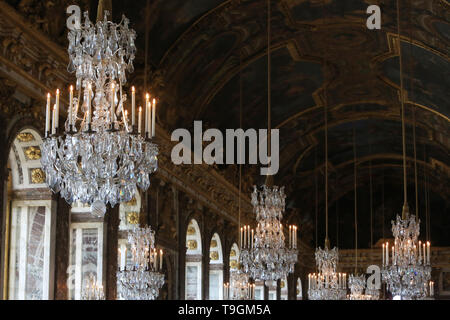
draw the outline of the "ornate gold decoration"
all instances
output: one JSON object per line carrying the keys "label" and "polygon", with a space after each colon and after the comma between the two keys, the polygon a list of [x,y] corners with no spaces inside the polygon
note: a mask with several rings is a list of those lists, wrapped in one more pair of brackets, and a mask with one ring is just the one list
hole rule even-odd
{"label": "ornate gold decoration", "polygon": [[41,168],[31,169],[31,180],[33,184],[41,184],[45,182],[45,174]]}
{"label": "ornate gold decoration", "polygon": [[217,246],[217,241],[215,240],[211,240],[210,248],[211,247],[212,248],[216,248]]}
{"label": "ornate gold decoration", "polygon": [[135,197],[133,197],[130,201],[126,202],[125,205],[130,206],[135,206],[137,203],[137,201]]}
{"label": "ornate gold decoration", "polygon": [[197,241],[195,240],[188,240],[187,245],[188,245],[188,249],[191,250],[193,250],[197,249]]}
{"label": "ornate gold decoration", "polygon": [[35,139],[33,135],[31,133],[25,132],[26,133],[21,133],[17,135],[17,139],[21,142],[27,142],[34,141]]}
{"label": "ornate gold decoration", "polygon": [[210,254],[210,259],[213,260],[218,260],[219,258],[219,253],[216,251],[211,251]]}
{"label": "ornate gold decoration", "polygon": [[285,283],[283,279],[280,283],[280,288],[284,288],[285,287]]}
{"label": "ornate gold decoration", "polygon": [[137,212],[128,212],[126,216],[127,222],[129,224],[138,224],[139,222],[139,213]]}
{"label": "ornate gold decoration", "polygon": [[238,265],[237,261],[235,260],[231,260],[230,263],[230,267],[234,269],[236,269]]}
{"label": "ornate gold decoration", "polygon": [[193,226],[189,226],[187,230],[187,235],[195,235],[196,232],[194,227]]}
{"label": "ornate gold decoration", "polygon": [[236,252],[235,249],[232,249],[230,252],[230,257],[235,257],[236,256]]}
{"label": "ornate gold decoration", "polygon": [[35,146],[30,146],[25,149],[25,155],[28,161],[29,160],[39,160],[41,157],[41,151],[39,147]]}
{"label": "ornate gold decoration", "polygon": [[297,297],[300,293],[300,290],[298,288],[296,291],[296,292]]}

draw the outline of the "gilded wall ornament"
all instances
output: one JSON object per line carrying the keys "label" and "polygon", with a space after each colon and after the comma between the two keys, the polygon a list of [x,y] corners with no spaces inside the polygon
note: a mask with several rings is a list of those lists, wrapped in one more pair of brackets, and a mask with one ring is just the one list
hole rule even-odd
{"label": "gilded wall ornament", "polygon": [[28,161],[29,160],[39,160],[41,157],[41,151],[39,147],[35,146],[30,146],[25,149],[25,155]]}
{"label": "gilded wall ornament", "polygon": [[17,135],[17,139],[21,142],[28,142],[33,141],[35,140],[34,136],[30,133],[24,132],[26,133],[20,133]]}
{"label": "gilded wall ornament", "polygon": [[230,267],[234,269],[236,269],[238,265],[236,260],[231,260],[230,263]]}
{"label": "gilded wall ornament", "polygon": [[31,182],[34,184],[41,184],[45,182],[45,174],[42,170],[41,168],[31,169]]}
{"label": "gilded wall ornament", "polygon": [[189,251],[190,250],[195,250],[197,247],[197,241],[195,240],[189,240],[187,243]]}
{"label": "gilded wall ornament", "polygon": [[219,255],[217,251],[211,251],[210,254],[210,259],[216,261],[219,259]]}
{"label": "gilded wall ornament", "polygon": [[187,230],[187,235],[195,235],[196,232],[194,227],[193,226],[189,226]]}
{"label": "gilded wall ornament", "polygon": [[216,248],[217,246],[217,241],[215,240],[211,240],[210,248],[211,247],[212,248]]}
{"label": "gilded wall ornament", "polygon": [[236,256],[236,252],[235,249],[232,249],[230,252],[230,257],[235,257]]}
{"label": "gilded wall ornament", "polygon": [[139,213],[137,212],[128,212],[126,218],[127,216],[127,222],[128,224],[132,224],[136,225],[139,224]]}

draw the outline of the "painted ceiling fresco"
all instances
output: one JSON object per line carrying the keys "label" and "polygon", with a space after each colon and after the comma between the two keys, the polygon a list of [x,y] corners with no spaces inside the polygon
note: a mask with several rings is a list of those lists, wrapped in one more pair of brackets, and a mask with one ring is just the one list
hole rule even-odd
{"label": "painted ceiling fresco", "polygon": [[[330,198],[342,199],[339,210],[352,214],[353,166],[352,133],[355,126],[358,157],[365,159],[361,164],[361,194],[366,194],[369,161],[374,165],[374,210],[379,214],[382,169],[391,211],[386,216],[385,233],[392,215],[400,210],[402,173],[401,164],[402,150],[399,93],[399,69],[396,6],[393,0],[378,0],[382,13],[382,30],[367,30],[366,25],[368,0],[278,0],[272,2],[272,127],[280,128],[280,171],[275,177],[275,183],[287,185],[289,209],[285,218],[311,224],[314,214],[314,176],[318,175],[320,190],[320,213],[323,217],[324,143],[324,104],[328,108],[330,176],[339,176],[339,186],[330,186]],[[242,75],[243,128],[267,128],[267,19],[266,0],[151,0],[125,1],[113,0],[113,16],[116,21],[125,13],[138,33],[136,68],[131,80],[137,83],[147,81],[161,101],[157,117],[160,124],[168,133],[179,127],[191,129],[195,120],[202,120],[205,127],[224,129],[239,127],[240,98],[238,81]],[[433,229],[442,230],[438,223],[448,226],[450,189],[450,4],[444,0],[400,0],[401,47],[404,63],[404,82],[407,94],[406,119],[409,188],[413,188],[412,110],[415,105],[419,179],[422,185],[425,175],[429,177],[432,205],[439,218],[432,219]],[[64,16],[65,8],[70,2],[95,12],[97,0],[56,0],[44,3],[36,0],[5,0],[64,49],[66,45]],[[257,166],[246,165],[244,169],[243,190],[248,195],[252,184],[263,182]],[[237,186],[237,166],[223,165],[214,168]],[[146,11],[149,15],[148,34],[148,59],[151,71],[145,76],[143,69],[145,55]],[[450,244],[450,238],[441,233],[436,235],[437,245]],[[376,234],[381,235],[382,224],[375,224]],[[367,247],[367,237],[360,242]],[[367,228],[361,232],[367,235]]]}

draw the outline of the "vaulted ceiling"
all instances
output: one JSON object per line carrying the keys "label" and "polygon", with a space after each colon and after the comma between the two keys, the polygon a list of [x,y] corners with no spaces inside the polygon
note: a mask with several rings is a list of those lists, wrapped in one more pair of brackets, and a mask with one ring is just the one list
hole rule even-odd
{"label": "vaulted ceiling", "polygon": [[[287,219],[298,223],[314,246],[316,176],[318,192],[318,238],[321,245],[324,235],[324,103],[328,106],[329,165],[330,181],[330,231],[336,227],[336,203],[338,208],[340,230],[330,234],[333,245],[338,241],[336,234],[346,234],[338,242],[341,247],[353,247],[353,200],[353,129],[356,137],[360,231],[360,245],[368,247],[370,239],[369,172],[372,177],[373,227],[374,239],[390,235],[390,220],[401,211],[403,200],[401,121],[399,98],[399,62],[397,40],[396,0],[278,0],[272,2],[272,127],[280,128],[280,170],[275,177],[275,184],[286,186],[288,198]],[[178,127],[192,129],[194,120],[202,120],[204,128],[239,128],[240,100],[239,82],[242,78],[242,122],[244,128],[267,128],[267,0],[171,0],[129,1],[113,0],[113,17],[116,22],[125,13],[137,33],[138,55],[130,82],[144,84],[144,79],[160,99],[159,122],[168,133]],[[409,202],[412,211],[416,212],[414,192],[413,111],[415,116],[419,190],[419,216],[425,221],[425,190],[430,190],[430,219],[432,241],[437,245],[450,245],[448,230],[450,223],[450,6],[447,0],[400,0],[401,47],[404,64],[404,82],[406,90],[406,118]],[[95,18],[97,0],[55,0],[51,1],[5,0],[62,47],[66,48],[65,8],[70,4],[78,4]],[[379,4],[382,12],[382,30],[367,30],[366,25],[368,4]],[[249,195],[252,184],[264,182],[257,166],[246,165],[243,169],[244,192]],[[224,165],[214,168],[233,183],[238,184],[237,166]],[[146,32],[148,36],[148,75],[144,71]]]}

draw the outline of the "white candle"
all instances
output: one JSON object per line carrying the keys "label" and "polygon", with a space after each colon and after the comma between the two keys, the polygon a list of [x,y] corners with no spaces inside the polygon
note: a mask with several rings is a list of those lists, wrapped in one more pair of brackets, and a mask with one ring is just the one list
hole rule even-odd
{"label": "white candle", "polygon": [[292,240],[291,235],[292,231],[292,227],[290,224],[289,229],[289,248],[292,248]]}
{"label": "white candle", "polygon": [[247,240],[247,235],[246,237],[247,233],[247,226],[244,226],[244,248],[246,248]]}
{"label": "white candle", "polygon": [[387,241],[386,246],[386,265],[389,265],[389,250],[388,252],[389,247],[389,243]]}
{"label": "white candle", "polygon": [[252,228],[251,233],[251,248],[253,248],[254,235],[254,231]]}
{"label": "white candle", "polygon": [[294,249],[298,248],[297,247],[297,226],[294,226],[295,230],[294,245]]}
{"label": "white candle", "polygon": [[52,135],[55,135],[56,133],[56,129],[55,125],[56,119],[56,105],[54,105],[52,115]]}
{"label": "white candle", "polygon": [[135,122],[135,88],[133,85],[132,90],[132,124],[134,130]]}
{"label": "white candle", "polygon": [[384,267],[385,263],[385,245],[383,242],[382,247],[382,264]]}
{"label": "white candle", "polygon": [[151,115],[152,105],[150,101],[148,103],[148,112],[147,116],[148,120],[147,118],[148,124],[148,138],[151,138],[152,129],[151,122]]}
{"label": "white candle", "polygon": [[145,124],[145,134],[146,138],[149,130],[148,116],[149,110],[149,104],[150,104],[149,100],[150,98],[149,94],[146,94],[146,103]]}
{"label": "white candle", "polygon": [[155,248],[154,255],[155,258],[154,259],[154,270],[157,270],[157,253]]}
{"label": "white candle", "polygon": [[392,262],[394,266],[396,262],[395,256],[395,253],[394,246],[392,246]]}
{"label": "white candle", "polygon": [[45,134],[47,136],[50,131],[50,120],[51,122],[50,115],[50,93],[48,93],[47,96],[46,114]]}
{"label": "white candle", "polygon": [[423,264],[426,264],[426,245],[427,244],[423,243]]}
{"label": "white candle", "polygon": [[163,260],[163,252],[164,251],[160,250],[160,270],[162,270]]}
{"label": "white candle", "polygon": [[430,243],[431,242],[427,241],[427,263],[430,264]]}
{"label": "white candle", "polygon": [[138,133],[141,134],[142,124],[141,125],[142,119],[142,107],[139,107],[138,120]]}
{"label": "white candle", "polygon": [[153,99],[152,112],[152,137],[155,137],[155,121],[156,105],[156,101],[157,100]]}
{"label": "white candle", "polygon": [[56,116],[56,123],[55,125],[56,131],[59,127],[59,105],[60,95],[60,91],[61,90],[57,89],[56,94],[56,113],[55,118]]}
{"label": "white candle", "polygon": [[248,242],[247,243],[250,248],[250,226],[248,226],[247,231]]}
{"label": "white candle", "polygon": [[241,226],[240,233],[240,248],[244,247],[243,246],[243,229]]}

